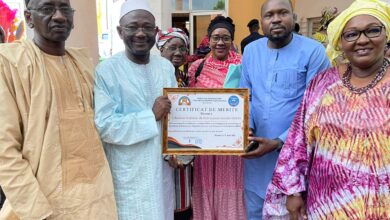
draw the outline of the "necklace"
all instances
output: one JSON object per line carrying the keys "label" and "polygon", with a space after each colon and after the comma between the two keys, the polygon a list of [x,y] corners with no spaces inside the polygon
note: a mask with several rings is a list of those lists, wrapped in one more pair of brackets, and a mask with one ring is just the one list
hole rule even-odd
{"label": "necklace", "polygon": [[346,88],[347,87],[352,93],[360,95],[360,94],[364,93],[378,84],[378,83],[384,76],[388,67],[390,66],[390,61],[389,61],[385,58],[382,66],[379,70],[375,77],[367,86],[359,88],[354,87],[351,83],[350,81],[352,73],[352,66],[350,62],[348,63],[347,68],[344,74],[343,73],[342,82]]}

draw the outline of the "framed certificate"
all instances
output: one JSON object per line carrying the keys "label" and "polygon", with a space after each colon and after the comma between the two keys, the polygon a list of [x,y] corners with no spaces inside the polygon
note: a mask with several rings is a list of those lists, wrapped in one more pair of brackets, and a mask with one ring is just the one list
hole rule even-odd
{"label": "framed certificate", "polygon": [[248,89],[218,89],[164,88],[164,95],[168,96],[172,104],[171,111],[169,115],[163,119],[163,154],[190,155],[236,155],[244,153],[244,149],[248,144],[248,124],[249,94]]}

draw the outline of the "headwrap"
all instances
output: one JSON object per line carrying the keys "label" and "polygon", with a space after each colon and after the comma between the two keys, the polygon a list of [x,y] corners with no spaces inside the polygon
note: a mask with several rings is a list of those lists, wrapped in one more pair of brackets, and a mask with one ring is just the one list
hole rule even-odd
{"label": "headwrap", "polygon": [[228,30],[230,32],[232,40],[234,40],[235,24],[234,26],[233,21],[230,17],[218,16],[211,21],[208,27],[208,36],[210,39],[211,34],[215,29],[220,28],[224,28]]}
{"label": "headwrap", "polygon": [[127,0],[122,4],[120,14],[120,19],[130,12],[136,10],[143,10],[147,11],[154,16],[151,10],[149,5],[146,0]]}
{"label": "headwrap", "polygon": [[252,19],[247,25],[248,28],[250,28],[255,25],[259,25],[259,20],[257,19]]}
{"label": "headwrap", "polygon": [[316,40],[322,44],[327,45],[328,43],[328,38],[326,34],[319,32],[315,32],[312,36],[312,38]]}
{"label": "headwrap", "polygon": [[329,24],[337,15],[338,9],[335,7],[327,7],[323,9],[321,14],[322,14],[320,22],[320,26],[318,31],[325,30],[327,29]]}
{"label": "headwrap", "polygon": [[189,41],[188,37],[184,31],[182,29],[178,28],[169,28],[165,31],[159,31],[157,35],[156,36],[156,47],[160,50],[166,43],[168,41],[173,38],[178,38],[183,40],[187,48],[189,47]]}
{"label": "headwrap", "polygon": [[370,15],[378,19],[385,27],[388,42],[390,39],[390,6],[389,4],[379,0],[356,0],[345,10],[338,15],[329,25],[327,30],[329,41],[329,43],[326,50],[327,54],[333,65],[335,65],[336,58],[343,54],[339,45],[344,28],[347,22],[352,18],[358,15]]}

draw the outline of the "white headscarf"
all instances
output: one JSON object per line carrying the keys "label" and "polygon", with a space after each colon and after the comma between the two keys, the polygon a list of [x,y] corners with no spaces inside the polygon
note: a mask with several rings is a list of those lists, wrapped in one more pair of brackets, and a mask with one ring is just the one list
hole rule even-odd
{"label": "white headscarf", "polygon": [[143,10],[147,11],[154,16],[147,1],[145,0],[127,0],[122,4],[120,14],[120,19],[127,14],[132,11],[137,10]]}

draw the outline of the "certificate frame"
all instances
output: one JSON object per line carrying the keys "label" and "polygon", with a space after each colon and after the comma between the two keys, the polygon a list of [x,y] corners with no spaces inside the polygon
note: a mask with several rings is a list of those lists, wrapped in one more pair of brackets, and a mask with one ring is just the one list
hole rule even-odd
{"label": "certificate frame", "polygon": [[[248,144],[249,126],[249,89],[235,89],[220,88],[216,89],[202,88],[164,88],[163,91],[164,96],[169,96],[172,102],[177,102],[177,104],[172,103],[171,113],[167,116],[163,118],[162,125],[162,142],[163,140],[162,149],[163,154],[168,155],[241,155],[245,153],[245,149]],[[235,125],[235,129],[240,131],[237,137],[235,132],[232,138],[236,138],[235,146],[228,145],[218,146],[211,146],[207,149],[192,145],[190,146],[184,146],[184,144],[179,144],[177,137],[170,133],[168,127],[170,126],[171,118],[176,114],[175,107],[180,102],[179,97],[183,96],[187,97],[196,96],[197,94],[210,95],[210,97],[214,95],[217,97],[225,94],[231,97],[235,96],[242,100],[242,104],[237,104],[237,108],[240,108],[238,114],[241,128]],[[229,99],[229,105],[232,106]],[[229,130],[229,128],[225,128],[223,129]]]}

